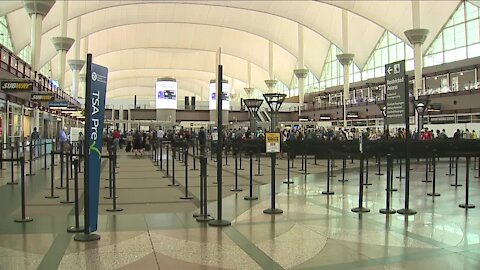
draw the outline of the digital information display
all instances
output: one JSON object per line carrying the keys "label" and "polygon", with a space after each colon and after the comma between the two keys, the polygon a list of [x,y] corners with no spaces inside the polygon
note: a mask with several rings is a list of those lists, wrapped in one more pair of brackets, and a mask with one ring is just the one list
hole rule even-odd
{"label": "digital information display", "polygon": [[156,109],[177,109],[177,82],[173,80],[157,80],[156,83],[156,92],[155,90],[156,96],[155,94],[156,100]]}
{"label": "digital information display", "polygon": [[[223,81],[222,86],[223,95],[222,104],[222,110],[227,111],[231,110],[230,109],[230,91],[228,82]],[[216,110],[217,108],[216,90],[216,85],[215,81],[210,83],[209,108],[211,110]]]}

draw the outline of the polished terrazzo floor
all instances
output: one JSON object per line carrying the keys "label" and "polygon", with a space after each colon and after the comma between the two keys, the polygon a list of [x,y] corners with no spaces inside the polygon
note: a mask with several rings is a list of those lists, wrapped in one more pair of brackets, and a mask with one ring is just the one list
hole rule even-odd
{"label": "polished terrazzo floor", "polygon": [[[365,205],[371,213],[355,214],[349,210],[358,206],[358,162],[349,162],[346,177],[350,181],[343,184],[336,180],[341,176],[339,165],[335,170],[332,185],[333,195],[323,195],[326,185],[326,161],[308,161],[308,175],[301,175],[299,159],[291,170],[293,184],[289,186],[282,183],[287,173],[286,159],[279,160],[276,167],[277,185],[277,207],[283,209],[284,214],[272,216],[264,214],[263,210],[270,207],[270,159],[261,158],[261,176],[254,176],[254,195],[259,195],[259,200],[250,202],[243,199],[248,191],[248,160],[244,159],[238,180],[243,192],[230,192],[234,184],[234,160],[230,157],[226,166],[223,159],[223,218],[232,221],[232,226],[221,228],[211,227],[192,218],[199,206],[199,171],[191,171],[191,159],[189,166],[189,194],[195,198],[191,200],[179,199],[185,192],[185,167],[177,161],[175,165],[176,180],[181,186],[170,187],[171,180],[147,156],[137,157],[120,151],[117,179],[118,206],[125,210],[114,214],[104,211],[111,206],[111,201],[102,197],[108,195],[108,189],[101,189],[99,232],[101,240],[88,243],[76,242],[66,228],[73,223],[73,206],[58,203],[65,198],[65,190],[55,190],[60,199],[44,199],[49,192],[50,171],[42,170],[43,160],[34,161],[35,176],[26,176],[27,213],[35,219],[26,225],[12,222],[20,215],[19,186],[5,185],[10,179],[9,167],[0,173],[0,249],[0,269],[396,269],[480,269],[480,214],[478,208],[466,210],[457,206],[464,201],[465,187],[450,187],[456,177],[444,175],[448,172],[448,164],[445,159],[437,165],[437,192],[442,195],[438,197],[427,196],[432,184],[420,182],[425,178],[425,165],[413,163],[410,206],[419,213],[412,216],[379,214],[378,210],[385,207],[385,176],[376,176],[377,168],[374,160],[370,160],[369,181],[372,185],[365,188]],[[208,170],[208,185],[209,213],[216,217],[216,163],[209,159]],[[478,174],[471,163],[470,202],[480,204],[480,181],[473,177]],[[392,195],[392,208],[403,208],[403,182],[395,178],[394,185],[400,189]],[[458,180],[463,184],[465,180],[465,162],[461,160]],[[102,162],[102,179],[108,177],[108,163]],[[55,184],[60,183],[57,165]],[[254,161],[254,175],[258,172]],[[395,174],[399,173],[395,162]],[[103,187],[109,182],[102,180]]]}

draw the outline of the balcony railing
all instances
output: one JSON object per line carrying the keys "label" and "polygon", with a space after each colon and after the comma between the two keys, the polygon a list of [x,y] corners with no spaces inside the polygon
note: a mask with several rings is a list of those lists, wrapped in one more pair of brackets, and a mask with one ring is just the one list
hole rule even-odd
{"label": "balcony railing", "polygon": [[62,99],[68,101],[71,105],[75,106],[80,107],[80,103],[75,99],[61,89],[53,85],[50,79],[46,77],[38,72],[32,70],[30,65],[17,56],[7,48],[0,44],[0,68],[19,78],[26,79],[32,79],[39,92],[51,92],[55,94],[57,98]]}

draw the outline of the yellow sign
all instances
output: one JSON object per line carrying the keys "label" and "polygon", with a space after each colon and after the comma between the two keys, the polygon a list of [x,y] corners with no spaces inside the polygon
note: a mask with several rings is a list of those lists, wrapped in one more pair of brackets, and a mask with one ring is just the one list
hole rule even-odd
{"label": "yellow sign", "polygon": [[280,133],[267,132],[265,135],[266,141],[266,152],[269,153],[278,153],[280,152],[280,148],[281,138]]}

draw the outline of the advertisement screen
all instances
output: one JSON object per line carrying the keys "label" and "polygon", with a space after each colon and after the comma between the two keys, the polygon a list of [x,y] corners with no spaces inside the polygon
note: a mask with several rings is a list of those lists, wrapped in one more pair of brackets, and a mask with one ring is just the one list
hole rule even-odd
{"label": "advertisement screen", "polygon": [[[228,82],[223,82],[222,85],[223,96],[222,101],[222,110],[230,110],[230,93],[229,86]],[[217,109],[216,88],[216,83],[210,83],[209,108],[211,110],[215,110]]]}
{"label": "advertisement screen", "polygon": [[167,81],[157,80],[156,85],[156,109],[177,109],[177,82],[175,81]]}

